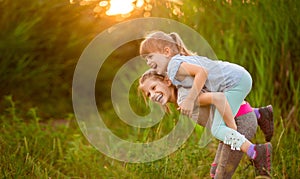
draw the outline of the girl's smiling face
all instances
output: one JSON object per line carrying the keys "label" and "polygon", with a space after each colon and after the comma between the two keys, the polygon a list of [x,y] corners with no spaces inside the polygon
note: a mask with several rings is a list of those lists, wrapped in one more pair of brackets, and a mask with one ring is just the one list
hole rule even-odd
{"label": "girl's smiling face", "polygon": [[149,53],[145,58],[148,66],[153,69],[159,74],[165,74],[167,71],[167,67],[170,60],[170,59],[166,54],[156,53]]}
{"label": "girl's smiling face", "polygon": [[144,81],[141,87],[142,90],[147,97],[151,100],[162,105],[165,105],[166,103],[171,101],[174,97],[174,91],[172,90],[171,83],[170,81],[165,79],[163,80],[158,80],[150,77]]}

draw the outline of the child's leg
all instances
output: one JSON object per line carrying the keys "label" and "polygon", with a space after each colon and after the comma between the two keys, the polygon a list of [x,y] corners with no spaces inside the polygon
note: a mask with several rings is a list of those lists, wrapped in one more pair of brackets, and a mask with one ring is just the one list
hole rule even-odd
{"label": "child's leg", "polygon": [[[216,110],[215,113],[212,125],[212,129],[211,130],[213,135],[218,139],[222,141],[226,144],[230,144],[233,149],[237,149],[239,150],[242,144],[246,141],[245,137],[236,131],[226,126],[221,114]],[[233,115],[236,115],[240,106],[249,92],[250,92],[252,84],[252,80],[250,75],[249,73],[245,71],[244,75],[242,76],[241,80],[238,85],[231,89],[225,92],[224,93],[231,108]]]}
{"label": "child's leg", "polygon": [[227,100],[230,105],[232,112],[234,116],[236,115],[240,107],[240,106],[245,99],[246,97],[249,93],[251,89],[252,85],[252,79],[249,73],[247,72],[245,72],[238,85],[233,88],[229,90],[224,92],[224,93],[227,98]]}
{"label": "child's leg", "polygon": [[220,159],[216,170],[215,179],[226,178],[231,178],[240,162],[241,158],[242,160],[243,152],[230,149],[230,146],[224,144],[222,148],[223,149],[221,153]]}
{"label": "child's leg", "polygon": [[223,142],[219,142],[219,143],[215,157],[213,163],[211,165],[210,174],[211,178],[214,178],[216,173],[216,170],[220,160],[220,158],[222,151],[222,147],[224,146]]}
{"label": "child's leg", "polygon": [[[225,143],[230,145],[232,149],[242,150],[245,153],[251,158],[254,159],[253,161],[259,172],[262,175],[270,176],[271,168],[271,159],[272,147],[271,143],[262,144],[258,145],[254,145],[250,142],[242,135],[236,131],[232,129],[227,127],[224,121],[218,111],[215,112],[214,120],[212,126],[212,134],[217,138]],[[233,115],[236,115],[237,111],[250,90],[252,85],[252,80],[250,75],[247,71],[242,77],[238,85],[231,89],[225,92],[224,93],[227,98],[228,102],[231,107]]]}
{"label": "child's leg", "polygon": [[[217,171],[215,178],[231,178],[235,171],[243,155],[243,152],[239,151],[235,151],[230,149],[230,146],[226,145],[223,145],[222,150],[218,164]],[[249,140],[254,137],[257,127],[257,121],[254,112],[251,112],[236,118],[236,123],[238,128],[238,132],[239,132],[244,135]]]}
{"label": "child's leg", "polygon": [[241,105],[240,109],[235,117],[235,118],[244,114],[254,111],[255,114],[257,119],[258,124],[265,136],[265,139],[268,143],[272,139],[274,131],[274,124],[273,113],[273,109],[272,105],[269,105],[264,107],[256,108],[252,108],[249,103],[245,102],[245,103]]}
{"label": "child's leg", "polygon": [[258,122],[258,124],[263,132],[265,136],[265,140],[268,142],[271,141],[272,137],[273,137],[274,127],[273,110],[272,105],[269,105],[265,107],[255,108],[254,107],[254,111],[256,114]]}

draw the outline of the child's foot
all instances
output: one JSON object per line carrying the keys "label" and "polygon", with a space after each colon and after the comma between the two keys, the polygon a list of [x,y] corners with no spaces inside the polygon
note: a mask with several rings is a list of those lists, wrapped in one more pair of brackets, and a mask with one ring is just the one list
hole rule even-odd
{"label": "child's foot", "polygon": [[273,110],[272,105],[267,105],[269,106],[259,108],[260,118],[258,120],[258,124],[263,132],[265,136],[265,140],[268,142],[270,142],[273,136],[274,126],[273,114]]}
{"label": "child's foot", "polygon": [[256,155],[255,159],[252,160],[256,169],[257,173],[261,176],[265,176],[270,177],[271,169],[271,163],[272,147],[271,143],[267,142],[269,143],[263,144],[259,144],[255,145]]}

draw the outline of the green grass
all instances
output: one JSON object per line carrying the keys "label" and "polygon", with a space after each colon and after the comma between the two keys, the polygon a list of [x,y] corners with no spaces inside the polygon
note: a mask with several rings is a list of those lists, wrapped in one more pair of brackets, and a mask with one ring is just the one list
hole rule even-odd
{"label": "green grass", "polygon": [[[0,116],[1,135],[0,136],[0,175],[3,178],[209,178],[209,168],[214,156],[217,145],[217,141],[213,141],[205,148],[201,148],[197,145],[200,133],[195,131],[185,144],[178,150],[169,156],[153,162],[136,164],[121,162],[115,160],[107,157],[90,145],[82,134],[77,125],[76,120],[71,114],[63,120],[49,120],[45,121],[36,116],[36,109],[30,109],[25,113],[28,119],[24,119],[19,116],[24,111],[18,111],[14,101],[10,97],[6,97],[7,108],[5,113]],[[275,107],[275,134],[272,141],[273,147],[273,174],[274,178],[297,178],[300,168],[300,148],[298,131],[284,122],[286,119],[279,118],[278,108]],[[233,178],[254,178],[254,168],[249,164],[251,163],[245,155]],[[263,141],[263,134],[259,130],[254,141],[256,142]],[[200,127],[197,131],[201,131]]]}

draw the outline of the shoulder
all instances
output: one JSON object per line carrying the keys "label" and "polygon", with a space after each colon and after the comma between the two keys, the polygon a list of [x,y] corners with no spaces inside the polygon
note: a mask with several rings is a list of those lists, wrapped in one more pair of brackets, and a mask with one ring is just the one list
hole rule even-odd
{"label": "shoulder", "polygon": [[169,63],[169,67],[172,68],[180,66],[181,63],[185,62],[190,63],[194,63],[202,57],[196,56],[188,56],[180,55],[176,55],[172,57]]}
{"label": "shoulder", "polygon": [[171,58],[170,62],[168,63],[167,72],[168,76],[173,83],[174,81],[172,80],[174,80],[177,73],[180,67],[181,63],[185,62],[185,60],[184,56],[176,55],[175,56]]}
{"label": "shoulder", "polygon": [[182,56],[178,55],[177,55],[173,57],[172,57],[168,65],[168,70],[170,69],[179,68],[180,64],[184,62],[185,60]]}

